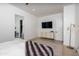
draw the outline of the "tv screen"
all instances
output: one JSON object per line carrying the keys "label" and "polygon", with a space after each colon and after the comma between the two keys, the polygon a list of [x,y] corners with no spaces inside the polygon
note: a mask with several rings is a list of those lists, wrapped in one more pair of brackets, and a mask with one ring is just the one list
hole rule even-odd
{"label": "tv screen", "polygon": [[42,22],[42,28],[52,28],[52,21],[48,22]]}

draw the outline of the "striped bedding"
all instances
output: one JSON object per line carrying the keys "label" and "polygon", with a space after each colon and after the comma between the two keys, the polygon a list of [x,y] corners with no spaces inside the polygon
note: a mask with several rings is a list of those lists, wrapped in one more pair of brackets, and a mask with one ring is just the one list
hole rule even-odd
{"label": "striped bedding", "polygon": [[51,47],[41,44],[40,44],[36,42],[31,41],[27,41],[25,47],[26,45],[26,56],[53,56],[53,49]]}

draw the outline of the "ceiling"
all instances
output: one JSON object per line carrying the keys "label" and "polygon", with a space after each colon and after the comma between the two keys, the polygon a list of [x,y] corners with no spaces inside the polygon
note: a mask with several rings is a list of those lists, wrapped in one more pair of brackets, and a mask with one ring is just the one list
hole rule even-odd
{"label": "ceiling", "polygon": [[68,3],[30,3],[27,5],[24,3],[10,3],[13,5],[27,12],[36,16],[40,17],[52,14],[63,12],[63,9],[64,5],[68,5]]}

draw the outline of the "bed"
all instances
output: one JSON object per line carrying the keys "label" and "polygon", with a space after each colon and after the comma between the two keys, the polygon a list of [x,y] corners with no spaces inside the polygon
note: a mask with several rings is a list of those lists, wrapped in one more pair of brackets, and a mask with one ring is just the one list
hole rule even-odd
{"label": "bed", "polygon": [[0,56],[25,56],[25,41],[24,40],[16,39],[16,40],[4,42],[2,43],[0,43]]}
{"label": "bed", "polygon": [[15,40],[2,43],[0,43],[0,56],[53,56],[53,49],[50,47],[46,45],[35,42],[31,41],[27,41],[18,39]]}
{"label": "bed", "polygon": [[25,51],[26,49],[25,54],[27,56],[53,56],[54,55],[53,50],[54,49],[49,46],[42,44],[40,44],[36,42],[30,41],[26,41],[25,48],[26,46]]}

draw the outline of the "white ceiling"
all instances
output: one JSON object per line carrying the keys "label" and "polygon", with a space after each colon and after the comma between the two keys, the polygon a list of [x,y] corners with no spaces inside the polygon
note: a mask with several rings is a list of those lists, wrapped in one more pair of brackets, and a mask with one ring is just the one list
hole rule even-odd
{"label": "white ceiling", "polygon": [[58,13],[63,12],[63,9],[64,5],[69,5],[65,3],[66,4],[62,3],[64,4],[60,3],[30,3],[27,5],[24,3],[10,3],[13,5],[23,10],[28,12],[29,13],[39,17],[48,15]]}

